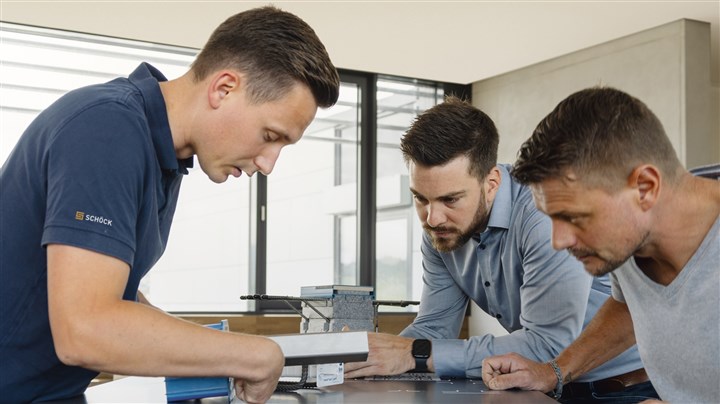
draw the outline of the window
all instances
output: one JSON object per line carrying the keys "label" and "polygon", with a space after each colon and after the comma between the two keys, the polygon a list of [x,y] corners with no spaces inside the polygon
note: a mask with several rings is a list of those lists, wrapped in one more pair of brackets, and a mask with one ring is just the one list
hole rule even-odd
{"label": "window", "polygon": [[4,162],[23,131],[36,115],[69,90],[83,86],[108,81],[119,76],[126,76],[142,61],[147,61],[160,69],[170,80],[184,73],[196,54],[196,50],[130,41],[113,38],[94,36],[71,32],[30,27],[0,22],[0,111],[2,119],[0,149],[0,161]]}
{"label": "window", "polygon": [[[419,300],[422,289],[421,282],[415,284],[412,280],[420,280],[422,276],[421,259],[413,259],[413,249],[419,250],[419,244],[412,240],[413,229],[420,226],[412,204],[407,171],[399,147],[401,138],[416,116],[431,107],[442,101],[444,94],[443,88],[435,83],[425,83],[388,77],[380,77],[377,86],[377,192],[376,205],[377,213],[376,236],[376,298],[383,300]],[[399,309],[392,306],[380,307],[381,311],[395,311]],[[417,307],[409,306],[406,310],[413,310]]]}
{"label": "window", "polygon": [[[357,284],[357,279],[352,275],[355,252],[356,233],[353,224],[346,219],[354,216],[357,210],[358,152],[360,148],[360,129],[358,112],[361,107],[361,90],[356,84],[344,82],[341,87],[340,98],[337,104],[328,110],[320,110],[300,143],[284,149],[272,174],[267,179],[268,186],[267,221],[267,293],[275,295],[299,295],[300,286],[339,283]],[[344,266],[346,275],[344,279],[339,275]]]}
{"label": "window", "polygon": [[[210,182],[197,165],[184,180],[166,252],[140,286],[153,303],[166,310],[176,312],[240,312],[258,310],[288,309],[283,305],[264,304],[240,299],[245,294],[298,295],[300,286],[331,283],[375,285],[378,298],[389,300],[419,299],[421,288],[418,223],[411,204],[406,169],[398,148],[399,139],[417,114],[438,103],[447,92],[467,96],[469,87],[342,70],[340,100],[330,109],[320,110],[299,144],[284,148],[271,176],[256,175],[218,184]],[[128,75],[142,60],[151,63],[171,80],[185,73],[198,50],[4,23],[0,23],[0,161],[4,162],[25,127],[42,110],[68,90]]]}

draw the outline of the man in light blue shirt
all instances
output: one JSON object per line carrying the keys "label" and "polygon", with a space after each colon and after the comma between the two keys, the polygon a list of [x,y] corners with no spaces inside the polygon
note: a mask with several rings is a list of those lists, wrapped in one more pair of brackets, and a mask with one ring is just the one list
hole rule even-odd
{"label": "man in light blue shirt", "polygon": [[[610,285],[607,277],[593,278],[582,270],[582,264],[565,251],[555,251],[550,241],[552,233],[551,221],[535,207],[530,189],[515,182],[509,174],[509,166],[497,164],[498,133],[491,119],[468,103],[450,96],[444,103],[434,107],[418,117],[402,140],[401,148],[410,173],[410,189],[414,196],[416,210],[424,228],[421,250],[423,259],[423,290],[418,317],[399,335],[371,334],[368,362],[346,364],[346,377],[397,374],[412,370],[430,370],[441,376],[480,377],[483,358],[501,353],[516,352],[539,361],[549,361],[574,340],[610,295]],[[617,357],[577,380],[577,388],[561,398],[566,401],[616,397],[657,397],[640,360],[637,348],[633,346]],[[457,339],[470,300],[499,321],[509,334],[501,336],[485,335],[473,336],[466,340]]]}

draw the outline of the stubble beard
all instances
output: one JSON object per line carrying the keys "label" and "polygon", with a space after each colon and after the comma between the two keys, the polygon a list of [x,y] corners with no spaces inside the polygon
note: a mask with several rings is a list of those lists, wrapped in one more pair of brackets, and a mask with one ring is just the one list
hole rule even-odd
{"label": "stubble beard", "polygon": [[634,243],[634,247],[629,249],[621,255],[622,259],[612,258],[614,257],[605,258],[593,250],[585,249],[574,249],[568,248],[568,252],[577,258],[588,256],[596,258],[603,262],[600,266],[592,268],[584,265],[586,271],[591,275],[595,277],[601,277],[613,271],[621,266],[635,255],[635,254],[645,243],[650,234],[646,231],[640,238],[638,242]]}
{"label": "stubble beard", "polygon": [[[482,232],[485,228],[487,224],[489,216],[489,210],[486,203],[482,203],[478,208],[472,222],[464,232],[456,228],[436,227],[431,227],[424,222],[423,228],[430,237],[433,246],[437,251],[445,253],[454,251],[467,243],[474,234]],[[449,232],[454,234],[448,237],[436,237],[434,231]],[[483,191],[481,201],[485,202],[485,195]]]}

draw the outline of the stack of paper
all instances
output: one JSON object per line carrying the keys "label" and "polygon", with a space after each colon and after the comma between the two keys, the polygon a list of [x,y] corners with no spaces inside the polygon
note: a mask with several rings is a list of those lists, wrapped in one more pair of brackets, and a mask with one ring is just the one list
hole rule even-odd
{"label": "stack of paper", "polygon": [[351,295],[349,294],[374,297],[374,288],[371,286],[343,285],[323,285],[321,286],[301,286],[301,297],[324,297],[331,298],[340,294],[345,295]]}

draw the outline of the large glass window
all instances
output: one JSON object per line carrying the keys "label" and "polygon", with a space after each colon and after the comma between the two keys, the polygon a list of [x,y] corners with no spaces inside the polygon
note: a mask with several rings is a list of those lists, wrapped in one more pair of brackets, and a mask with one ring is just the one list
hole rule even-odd
{"label": "large glass window", "polygon": [[156,265],[143,280],[141,289],[151,302],[167,311],[182,312],[227,312],[247,310],[247,302],[239,300],[239,296],[248,293],[250,274],[250,241],[251,237],[250,214],[251,199],[250,182],[246,179],[234,182],[232,178],[221,184],[212,183],[196,164],[191,173],[184,178],[166,251]]}
{"label": "large glass window", "polygon": [[339,283],[357,284],[350,269],[343,278],[341,268],[354,268],[356,232],[353,223],[342,219],[353,217],[357,210],[358,151],[360,147],[360,132],[358,112],[361,107],[359,99],[361,90],[354,83],[342,83],[339,102],[329,110],[320,110],[300,142],[284,149],[272,174],[268,176],[267,207],[267,293],[275,295],[299,295],[300,286]]}
{"label": "large glass window", "polygon": [[174,78],[184,73],[196,54],[195,50],[89,35],[71,32],[30,27],[0,22],[0,107],[2,135],[0,139],[0,161],[4,162],[25,128],[35,116],[66,92],[82,86],[108,81],[119,76],[126,76],[142,61],[146,61],[161,69],[168,78]]}
{"label": "large glass window", "polygon": [[[379,300],[419,300],[422,290],[420,282],[413,282],[422,278],[422,267],[419,255],[413,255],[413,250],[419,251],[419,244],[415,243],[412,236],[414,227],[420,227],[412,204],[407,170],[399,148],[401,138],[417,115],[442,101],[444,94],[444,88],[437,84],[387,77],[380,77],[377,82],[377,160],[376,271],[376,295]],[[406,310],[416,310],[413,306],[403,309],[390,306],[380,308],[385,311]]]}
{"label": "large glass window", "polygon": [[[271,176],[231,179],[222,184],[212,183],[196,164],[183,183],[166,253],[140,286],[153,303],[166,310],[176,312],[239,312],[267,308],[239,298],[245,294],[299,295],[300,286],[331,283],[375,285],[378,298],[389,300],[419,299],[421,283],[418,224],[411,205],[406,169],[398,147],[400,138],[416,115],[440,101],[448,86],[444,84],[341,70],[340,101],[330,109],[320,110],[299,144],[284,148]],[[0,161],[4,162],[25,127],[41,111],[69,89],[127,76],[142,61],[148,62],[172,79],[184,74],[198,50],[4,23],[0,23]]]}

